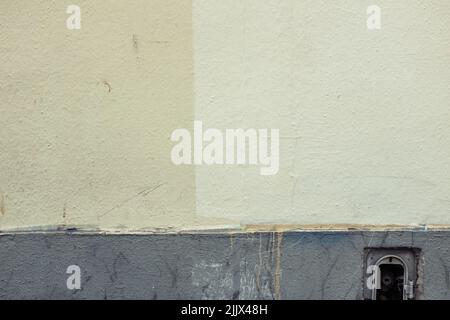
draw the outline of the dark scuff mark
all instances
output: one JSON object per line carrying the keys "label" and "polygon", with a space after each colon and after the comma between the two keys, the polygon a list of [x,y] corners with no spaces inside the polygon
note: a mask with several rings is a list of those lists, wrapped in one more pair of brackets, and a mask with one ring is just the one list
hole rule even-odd
{"label": "dark scuff mark", "polygon": [[380,247],[383,247],[384,246],[387,239],[389,235],[389,233],[390,232],[386,231],[385,230],[384,235],[381,242]]}
{"label": "dark scuff mark", "polygon": [[146,188],[133,196],[125,200],[119,204],[115,206],[103,213],[98,216],[101,217],[102,217],[117,209],[118,209],[126,204],[139,196],[147,197],[149,194],[155,191],[165,184],[163,183],[159,183],[155,186]]}
{"label": "dark scuff mark", "polygon": [[102,81],[102,83],[108,88],[108,92],[109,94],[112,90],[112,86],[105,80]]}
{"label": "dark scuff mark", "polygon": [[138,38],[136,34],[133,34],[132,37],[132,41],[134,50],[135,50],[137,53],[139,44],[138,42]]}
{"label": "dark scuff mark", "polygon": [[117,265],[118,265],[120,261],[125,261],[128,265],[129,263],[129,262],[125,255],[124,256],[123,252],[119,252],[119,253],[114,260],[113,264],[112,269],[113,272],[110,275],[110,279],[113,284],[118,278]]}
{"label": "dark scuff mark", "polygon": [[52,245],[51,241],[47,238],[44,239],[46,240],[44,240],[46,248],[49,249],[53,246]]}
{"label": "dark scuff mark", "polygon": [[63,212],[62,216],[64,220],[64,224],[65,222],[65,221],[67,214],[66,216],[67,210],[67,202],[65,202],[63,208]]}
{"label": "dark scuff mark", "polygon": [[151,43],[156,44],[161,44],[166,45],[170,43],[169,41],[155,40],[153,41],[151,41]]}
{"label": "dark scuff mark", "polygon": [[178,280],[178,273],[179,275],[178,269],[176,263],[173,268],[170,265],[167,261],[164,261],[165,264],[167,269],[168,270],[171,277],[171,286],[172,288],[176,288]]}

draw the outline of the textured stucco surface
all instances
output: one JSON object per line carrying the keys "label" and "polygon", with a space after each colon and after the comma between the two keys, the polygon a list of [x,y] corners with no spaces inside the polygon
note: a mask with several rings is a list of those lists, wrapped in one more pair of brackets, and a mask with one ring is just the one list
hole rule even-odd
{"label": "textured stucco surface", "polygon": [[[191,1],[142,0],[124,1],[0,1],[0,199],[1,203],[0,224],[1,229],[36,228],[58,225],[71,225],[108,228],[164,228],[183,225],[196,225],[193,168],[173,166],[169,157],[171,148],[170,135],[174,128],[190,126],[193,115]],[[73,31],[66,29],[66,7],[74,3],[81,7],[82,29]]]}
{"label": "textured stucco surface", "polygon": [[[449,1],[445,0],[419,1],[374,1],[382,8],[382,30],[370,31],[366,28],[366,8],[373,1],[324,1],[188,0],[26,1],[1,0],[0,10],[0,230],[51,228],[58,226],[76,226],[81,229],[126,230],[233,228],[243,224],[364,224],[450,224],[450,164],[449,91],[450,69]],[[191,128],[194,118],[216,128],[281,128],[280,173],[275,176],[261,177],[254,166],[202,167],[175,166],[170,162],[171,132],[178,128]],[[66,7],[74,2],[82,9],[82,30],[66,30]]]}
{"label": "textured stucco surface", "polygon": [[[204,126],[222,128],[280,128],[280,170],[277,176],[260,176],[256,167],[200,167],[196,169],[197,213],[206,217],[228,216],[246,222],[318,224],[346,223],[363,224],[406,224],[450,223],[450,200],[448,192],[450,184],[450,112],[448,107],[450,102],[450,32],[450,2],[446,0],[421,1],[415,0],[339,1],[317,0],[304,1],[214,0],[196,0],[194,6],[195,118],[204,120]],[[374,3],[381,8],[381,30],[369,30],[366,26],[366,8]]]}
{"label": "textured stucco surface", "polygon": [[[61,299],[129,299],[133,298],[150,299],[361,299],[363,287],[363,256],[365,247],[413,247],[422,249],[423,275],[421,279],[423,289],[420,299],[449,299],[450,232],[407,231],[403,232],[359,232],[291,232],[287,233],[211,234],[121,235],[20,234],[0,236],[0,299],[24,298]],[[78,265],[81,269],[81,290],[70,291],[66,288],[67,268],[71,265]]]}

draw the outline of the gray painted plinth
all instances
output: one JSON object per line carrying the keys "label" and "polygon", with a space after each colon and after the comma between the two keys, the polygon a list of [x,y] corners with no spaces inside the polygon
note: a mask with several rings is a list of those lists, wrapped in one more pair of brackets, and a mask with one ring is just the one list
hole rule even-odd
{"label": "gray painted plinth", "polygon": [[[95,235],[59,233],[0,235],[0,299],[280,299],[361,299],[363,292],[364,247],[416,247],[422,250],[423,275],[421,280],[423,284],[422,299],[449,299],[450,245],[450,232],[407,231],[403,232],[356,232],[306,232],[233,234],[220,233],[214,234],[144,235]],[[66,282],[69,276],[66,271],[69,265],[78,265],[81,269],[81,289],[73,291],[67,289]]]}

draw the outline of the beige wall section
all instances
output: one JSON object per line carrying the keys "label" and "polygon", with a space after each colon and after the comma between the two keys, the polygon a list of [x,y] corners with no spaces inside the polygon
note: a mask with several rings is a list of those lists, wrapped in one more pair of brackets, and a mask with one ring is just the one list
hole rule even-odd
{"label": "beige wall section", "polygon": [[[170,160],[170,134],[174,128],[191,126],[193,117],[192,48],[192,10],[190,1],[145,0],[63,1],[4,1],[0,1],[0,115],[0,182],[1,202],[0,229],[52,227],[56,225],[77,225],[86,228],[165,228],[201,224],[195,219],[194,182],[194,168],[173,166]],[[66,28],[66,9],[69,4],[78,4],[82,11],[82,30],[72,32]],[[203,218],[201,223],[208,224],[208,220]]]}
{"label": "beige wall section", "polygon": [[[61,225],[122,230],[225,228],[245,223],[327,224],[334,223],[366,224],[413,223],[450,224],[450,173],[449,82],[449,1],[375,1],[383,10],[382,31],[370,32],[365,28],[366,1],[320,1],[194,0],[194,11],[190,0],[26,1],[2,0],[0,6],[0,230],[50,228]],[[205,125],[219,128],[250,127],[277,127],[281,129],[281,170],[276,177],[260,177],[255,168],[177,167],[170,162],[170,134],[175,128],[191,127],[194,119],[203,120]],[[77,3],[82,9],[82,31],[70,31],[65,28],[66,6]]]}
{"label": "beige wall section", "polygon": [[[265,0],[194,0],[194,33],[196,118],[203,120],[206,127],[229,128],[281,128],[280,171],[277,176],[261,177],[256,167],[200,167],[196,169],[197,213],[206,217],[228,216],[246,223],[328,224],[450,224],[450,54],[450,2],[446,0],[420,1],[403,0],[393,1]],[[367,6],[377,4],[382,10],[382,30],[372,31],[366,27]]]}

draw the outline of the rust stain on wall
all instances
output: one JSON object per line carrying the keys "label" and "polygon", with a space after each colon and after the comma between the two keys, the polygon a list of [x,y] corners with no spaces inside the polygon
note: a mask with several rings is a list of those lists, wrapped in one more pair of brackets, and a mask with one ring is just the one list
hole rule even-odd
{"label": "rust stain on wall", "polygon": [[6,195],[4,193],[0,193],[0,214],[1,216],[5,215],[6,211],[5,207]]}
{"label": "rust stain on wall", "polygon": [[280,285],[281,281],[280,282],[281,274],[281,245],[283,237],[283,232],[278,232],[280,233],[276,233],[274,244],[275,244],[275,252],[276,256],[275,271],[274,283],[275,293],[275,297],[277,300],[281,300],[281,289]]}

